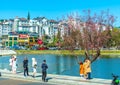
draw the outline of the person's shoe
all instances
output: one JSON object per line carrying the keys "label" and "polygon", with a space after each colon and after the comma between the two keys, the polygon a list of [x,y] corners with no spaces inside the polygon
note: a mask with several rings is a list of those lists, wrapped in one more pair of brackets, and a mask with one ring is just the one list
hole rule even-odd
{"label": "person's shoe", "polygon": [[91,78],[85,78],[88,80],[93,79]]}

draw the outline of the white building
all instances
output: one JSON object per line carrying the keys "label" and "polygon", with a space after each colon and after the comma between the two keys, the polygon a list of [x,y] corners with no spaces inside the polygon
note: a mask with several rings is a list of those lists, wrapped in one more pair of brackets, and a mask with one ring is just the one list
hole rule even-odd
{"label": "white building", "polygon": [[14,19],[13,30],[17,32],[36,32],[37,33],[38,32],[38,28],[37,21],[35,20],[31,20],[29,21],[25,18],[18,18],[18,17]]}
{"label": "white building", "polygon": [[49,20],[44,17],[38,17],[34,19],[38,21],[39,22],[37,22],[39,27],[38,31],[39,29],[39,37],[41,37],[45,35],[49,36],[52,40],[53,36],[57,35],[58,31],[58,22],[57,22],[53,20]]}
{"label": "white building", "polygon": [[0,24],[0,39],[2,36],[2,24]]}
{"label": "white building", "polygon": [[[52,38],[58,34],[58,24],[60,23],[54,20],[48,20],[47,18],[43,17],[39,17],[29,20],[28,20],[25,18],[20,18],[16,17],[16,18],[10,20],[4,21],[5,22],[1,23],[0,28],[0,36],[4,35],[8,35],[9,32],[25,32],[29,34],[30,33],[35,33],[36,35],[36,32],[39,36],[41,38],[46,35],[50,37],[50,39],[54,39]],[[60,29],[63,34],[63,28],[60,28]]]}
{"label": "white building", "polygon": [[2,35],[8,35],[9,32],[11,28],[8,21],[7,22],[3,22],[2,25]]}

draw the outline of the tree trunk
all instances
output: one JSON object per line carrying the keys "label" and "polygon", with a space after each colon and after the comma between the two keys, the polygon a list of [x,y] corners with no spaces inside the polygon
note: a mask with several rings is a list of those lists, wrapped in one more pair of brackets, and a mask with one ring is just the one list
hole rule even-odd
{"label": "tree trunk", "polygon": [[96,53],[97,54],[93,55],[92,60],[91,58],[91,63],[95,61],[100,55],[100,50],[101,49],[97,48]]}

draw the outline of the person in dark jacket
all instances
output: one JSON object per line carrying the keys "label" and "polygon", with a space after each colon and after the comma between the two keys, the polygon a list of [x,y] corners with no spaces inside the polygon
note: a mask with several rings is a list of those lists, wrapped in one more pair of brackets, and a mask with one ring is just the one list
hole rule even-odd
{"label": "person in dark jacket", "polygon": [[42,81],[46,82],[44,81],[46,81],[47,71],[45,71],[49,68],[48,67],[46,63],[46,60],[43,60],[43,62],[41,66],[42,70]]}
{"label": "person in dark jacket", "polygon": [[28,61],[27,57],[25,57],[23,62],[24,74],[25,78],[27,76],[29,76],[28,71]]}

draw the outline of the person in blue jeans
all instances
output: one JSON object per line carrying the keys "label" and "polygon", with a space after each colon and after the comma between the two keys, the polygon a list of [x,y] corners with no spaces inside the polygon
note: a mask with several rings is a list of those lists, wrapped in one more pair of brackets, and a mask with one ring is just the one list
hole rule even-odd
{"label": "person in blue jeans", "polygon": [[46,63],[46,60],[43,60],[43,62],[41,66],[42,70],[42,81],[46,82],[46,79],[48,66]]}

